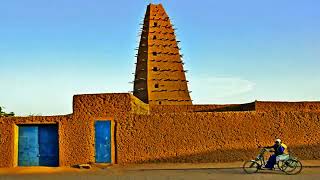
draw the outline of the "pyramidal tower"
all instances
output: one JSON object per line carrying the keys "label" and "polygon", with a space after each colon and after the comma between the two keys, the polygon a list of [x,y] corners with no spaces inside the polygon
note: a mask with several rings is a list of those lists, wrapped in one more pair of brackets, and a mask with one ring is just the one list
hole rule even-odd
{"label": "pyramidal tower", "polygon": [[147,8],[143,23],[139,47],[138,49],[133,94],[145,103],[153,105],[191,105],[192,103],[189,93],[185,72],[186,72],[183,68],[182,56],[179,52],[179,47],[176,38],[173,26],[171,23],[169,18],[161,4],[149,4]]}

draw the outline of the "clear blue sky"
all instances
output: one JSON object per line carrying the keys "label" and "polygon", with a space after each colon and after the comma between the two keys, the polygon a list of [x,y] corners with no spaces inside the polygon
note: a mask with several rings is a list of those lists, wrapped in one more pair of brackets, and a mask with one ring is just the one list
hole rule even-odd
{"label": "clear blue sky", "polygon": [[[177,36],[181,43],[182,52],[185,58],[185,69],[189,70],[187,77],[190,82],[191,95],[195,104],[242,103],[257,100],[302,101],[320,101],[320,1],[316,0],[222,0],[162,0],[153,3],[161,2],[177,28]],[[0,3],[0,104],[8,111],[13,111],[20,115],[38,114],[47,115],[72,113],[72,98],[74,94],[88,93],[127,92],[132,90],[132,84],[127,83],[133,80],[135,47],[138,43],[139,24],[143,18],[148,1],[140,0],[123,0],[119,1],[99,0],[27,0],[7,0]]]}

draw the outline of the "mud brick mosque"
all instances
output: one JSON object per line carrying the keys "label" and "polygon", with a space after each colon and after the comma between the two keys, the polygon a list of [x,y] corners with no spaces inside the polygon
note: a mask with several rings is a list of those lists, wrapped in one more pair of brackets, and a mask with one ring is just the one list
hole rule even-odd
{"label": "mud brick mosque", "polygon": [[0,167],[31,166],[68,166],[86,163],[106,163],[117,164],[140,163],[199,163],[236,161],[250,159],[256,155],[258,146],[272,143],[275,137],[281,137],[295,155],[301,159],[320,159],[320,102],[265,102],[257,101],[245,104],[207,105],[193,105],[190,97],[181,54],[172,24],[162,5],[150,4],[147,8],[142,29],[141,38],[138,50],[133,93],[82,94],[73,96],[73,113],[68,115],[47,116],[11,117],[0,117]]}

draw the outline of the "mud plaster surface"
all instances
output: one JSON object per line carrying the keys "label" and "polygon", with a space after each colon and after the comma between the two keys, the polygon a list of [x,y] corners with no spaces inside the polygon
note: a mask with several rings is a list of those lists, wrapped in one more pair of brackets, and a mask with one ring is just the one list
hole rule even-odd
{"label": "mud plaster surface", "polygon": [[[14,158],[15,148],[14,144],[15,136],[14,129],[16,125],[32,123],[36,124],[55,123],[59,124],[59,160],[60,166],[68,166],[83,163],[94,162],[94,120],[112,120],[116,123],[114,132],[115,140],[115,163],[123,164],[134,163],[148,163],[167,162],[171,163],[182,162],[225,162],[242,160],[254,157],[258,151],[257,146],[272,144],[274,138],[279,137],[288,145],[293,154],[302,159],[320,159],[320,113],[317,108],[319,103],[311,103],[304,106],[300,103],[293,104],[277,102],[262,102],[263,106],[257,102],[243,105],[250,108],[236,111],[208,112],[216,107],[220,108],[220,105],[200,105],[192,107],[185,106],[181,107],[155,107],[146,105],[129,93],[118,94],[74,95],[73,114],[62,116],[47,116],[0,118],[0,167],[11,167],[15,165]],[[168,111],[172,109],[181,109],[184,111]],[[309,111],[306,107],[312,107]]]}

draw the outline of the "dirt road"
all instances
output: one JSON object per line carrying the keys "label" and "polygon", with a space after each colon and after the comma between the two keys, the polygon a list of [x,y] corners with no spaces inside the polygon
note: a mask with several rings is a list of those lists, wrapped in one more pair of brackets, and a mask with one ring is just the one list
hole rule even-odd
{"label": "dirt road", "polygon": [[47,180],[67,179],[78,180],[99,180],[103,179],[114,180],[218,180],[223,179],[242,180],[255,179],[272,180],[276,179],[283,180],[299,180],[297,179],[309,180],[320,179],[320,168],[304,168],[301,174],[297,175],[286,175],[279,171],[262,171],[252,175],[244,174],[241,168],[223,169],[166,169],[168,170],[152,169],[141,170],[133,169],[109,168],[103,169],[80,170],[76,169],[54,169],[56,170],[48,169],[49,170],[44,169],[40,171],[34,172],[29,169],[11,172],[12,171],[2,172],[0,170],[0,180],[5,180],[9,179],[18,180],[18,179],[25,180],[32,180],[36,179]]}

